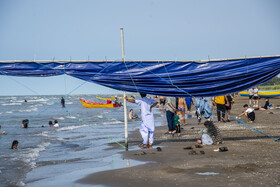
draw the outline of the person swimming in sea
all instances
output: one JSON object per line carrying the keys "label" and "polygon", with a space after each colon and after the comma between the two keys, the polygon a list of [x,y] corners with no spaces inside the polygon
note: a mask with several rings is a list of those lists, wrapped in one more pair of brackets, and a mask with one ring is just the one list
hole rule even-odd
{"label": "person swimming in sea", "polygon": [[138,116],[133,114],[133,109],[131,109],[129,113],[129,119],[134,119],[138,118]]}
{"label": "person swimming in sea", "polygon": [[28,125],[29,121],[30,120],[26,119],[22,121],[22,128],[28,128]]}
{"label": "person swimming in sea", "polygon": [[49,126],[52,127],[53,126],[53,122],[51,121],[49,121]]}
{"label": "person swimming in sea", "polygon": [[54,124],[53,127],[59,127],[58,121],[56,120],[54,120]]}
{"label": "person swimming in sea", "polygon": [[16,140],[15,139],[12,143],[11,149],[18,150],[18,146],[19,142]]}

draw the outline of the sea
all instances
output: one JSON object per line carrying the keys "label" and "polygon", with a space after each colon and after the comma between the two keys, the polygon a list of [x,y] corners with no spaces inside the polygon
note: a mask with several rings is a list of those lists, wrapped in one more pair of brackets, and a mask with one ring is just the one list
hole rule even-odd
{"label": "sea", "polygon": [[[117,149],[110,149],[108,143],[115,142],[124,141],[124,107],[114,108],[84,108],[80,102],[78,97],[93,101],[102,102],[102,100],[96,99],[96,95],[70,95],[65,97],[66,107],[63,109],[60,103],[61,96],[57,95],[53,96],[0,96],[0,123],[1,127],[0,132],[4,131],[8,134],[0,135],[0,186],[28,186],[32,187],[55,186],[86,186],[88,185],[76,183],[76,181],[92,173],[107,170],[115,169],[137,165],[145,163],[137,161],[123,159],[119,152],[126,150],[121,146]],[[128,127],[129,133],[140,128],[141,118],[134,120],[128,120]],[[156,118],[156,126],[160,126],[165,119],[163,112],[156,108],[153,111]],[[128,103],[128,109],[134,109],[134,114],[141,116],[139,108],[136,104]],[[18,150],[12,150],[11,145],[14,140],[19,141]],[[29,119],[29,124],[28,128],[21,128],[22,120]],[[58,120],[59,127],[49,127],[48,122]]]}

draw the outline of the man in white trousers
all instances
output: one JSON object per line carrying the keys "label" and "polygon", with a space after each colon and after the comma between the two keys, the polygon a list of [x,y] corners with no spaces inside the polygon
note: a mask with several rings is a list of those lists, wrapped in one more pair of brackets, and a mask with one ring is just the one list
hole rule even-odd
{"label": "man in white trousers", "polygon": [[158,102],[154,100],[146,98],[146,94],[144,94],[140,93],[140,94],[142,98],[139,100],[134,100],[125,98],[128,102],[135,103],[139,105],[141,109],[141,115],[142,121],[140,129],[140,133],[142,137],[143,141],[143,144],[140,144],[140,147],[145,148],[151,148],[153,143],[153,138],[155,127],[154,123],[154,119],[152,111],[152,108],[156,106]]}

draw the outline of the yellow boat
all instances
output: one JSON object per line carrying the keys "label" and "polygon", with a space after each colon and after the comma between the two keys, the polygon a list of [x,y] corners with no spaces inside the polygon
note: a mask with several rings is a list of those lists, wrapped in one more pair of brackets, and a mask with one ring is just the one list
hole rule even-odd
{"label": "yellow boat", "polygon": [[[268,91],[259,91],[258,93],[259,97],[279,97],[280,95],[280,90],[270,90]],[[242,91],[241,93],[240,91],[240,96],[249,96],[249,92],[247,91]]]}
{"label": "yellow boat", "polygon": [[106,104],[108,103],[103,103],[95,102],[83,99],[84,98],[79,98],[80,101],[85,108],[111,108],[120,107],[123,105],[119,105],[114,103]]}
{"label": "yellow boat", "polygon": [[[97,99],[108,100],[114,100],[115,98],[115,96],[112,96],[108,98],[100,97],[96,97]],[[117,97],[118,99],[122,100],[125,98],[121,97]],[[129,99],[135,99],[132,97],[126,97]]]}

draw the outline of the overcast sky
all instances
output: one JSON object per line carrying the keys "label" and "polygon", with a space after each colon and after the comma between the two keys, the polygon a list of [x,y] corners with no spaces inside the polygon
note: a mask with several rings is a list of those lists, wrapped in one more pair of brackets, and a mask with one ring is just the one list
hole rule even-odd
{"label": "overcast sky", "polygon": [[[105,60],[121,60],[120,27],[124,27],[125,37],[126,60],[193,60],[216,59],[257,56],[280,55],[280,0],[213,0],[209,1],[203,0],[143,0],[139,1],[125,0],[43,0],[0,0],[0,60],[50,60],[54,58],[58,60],[88,60]],[[21,78],[0,76],[1,95],[60,94],[68,93],[84,82],[67,76],[45,78]],[[117,92],[110,89],[90,83],[88,83],[75,91],[74,94],[85,93],[92,94]]]}

